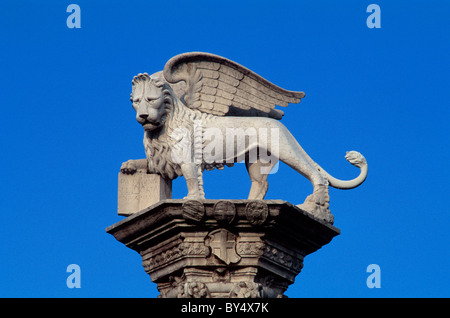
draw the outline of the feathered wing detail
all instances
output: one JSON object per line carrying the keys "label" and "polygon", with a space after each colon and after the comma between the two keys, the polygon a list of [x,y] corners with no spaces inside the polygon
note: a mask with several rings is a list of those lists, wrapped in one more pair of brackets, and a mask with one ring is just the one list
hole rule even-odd
{"label": "feathered wing detail", "polygon": [[168,82],[173,84],[182,81],[186,82],[184,101],[188,107],[203,112],[221,116],[230,115],[271,117],[277,119],[281,119],[284,113],[274,107],[277,105],[285,107],[292,103],[298,103],[305,96],[304,92],[288,91],[275,85],[243,66],[228,59],[213,54],[198,52],[191,52],[178,55],[170,59],[166,64],[163,71],[163,75]]}

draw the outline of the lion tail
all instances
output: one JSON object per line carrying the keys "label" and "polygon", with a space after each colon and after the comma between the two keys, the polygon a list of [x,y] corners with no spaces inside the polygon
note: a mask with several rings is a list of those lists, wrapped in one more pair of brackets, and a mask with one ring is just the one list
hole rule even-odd
{"label": "lion tail", "polygon": [[360,153],[356,151],[348,151],[345,157],[347,161],[348,161],[353,165],[360,169],[360,174],[355,178],[351,180],[341,180],[333,177],[321,167],[317,164],[317,169],[322,173],[323,173],[328,180],[330,186],[340,189],[352,189],[357,187],[363,183],[367,177],[368,171],[368,165],[366,160],[364,156]]}

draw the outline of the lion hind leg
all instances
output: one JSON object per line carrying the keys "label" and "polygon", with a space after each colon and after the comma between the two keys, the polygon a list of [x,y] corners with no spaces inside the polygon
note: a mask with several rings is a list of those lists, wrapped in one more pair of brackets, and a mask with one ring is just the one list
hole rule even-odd
{"label": "lion hind leg", "polygon": [[290,133],[287,129],[283,129],[280,135],[280,139],[279,156],[280,160],[308,179],[313,184],[313,193],[307,197],[303,204],[297,205],[302,209],[321,219],[325,220],[330,223],[334,221],[329,209],[328,181],[326,176],[319,171],[318,166],[303,149],[294,137]]}
{"label": "lion hind leg", "polygon": [[334,218],[329,209],[329,196],[328,185],[321,184],[314,187],[313,194],[309,195],[305,200],[303,204],[296,205],[301,209],[306,211],[318,218],[324,220],[329,223],[333,224]]}
{"label": "lion hind leg", "polygon": [[329,223],[333,224],[334,218],[329,209],[329,188],[327,179],[314,167],[313,169],[308,169],[308,172],[306,174],[307,178],[312,182],[313,186],[313,193],[306,198],[303,204],[297,205],[297,206],[313,215],[318,218],[324,220]]}
{"label": "lion hind leg", "polygon": [[268,190],[269,186],[267,180],[268,175],[274,166],[275,166],[276,162],[263,163],[259,158],[257,161],[252,163],[250,162],[246,162],[246,167],[249,174],[250,179],[252,183],[250,191],[248,198],[250,200],[263,200]]}

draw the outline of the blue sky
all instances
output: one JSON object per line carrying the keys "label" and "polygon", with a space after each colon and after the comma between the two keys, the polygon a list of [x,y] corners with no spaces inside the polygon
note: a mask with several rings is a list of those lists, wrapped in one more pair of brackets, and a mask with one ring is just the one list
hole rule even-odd
{"label": "blue sky", "polygon": [[[104,232],[106,227],[122,219],[117,214],[117,174],[123,160],[144,158],[141,126],[136,122],[129,98],[132,77],[138,73],[160,71],[171,56],[188,51],[204,51],[230,58],[286,89],[306,91],[306,98],[285,110],[284,123],[314,160],[336,177],[349,180],[359,172],[344,160],[346,150],[359,150],[369,162],[369,176],[361,187],[348,191],[331,189],[331,210],[342,233],[320,251],[306,257],[303,270],[285,294],[291,297],[448,297],[449,276],[449,171],[445,165],[450,161],[449,138],[449,25],[450,2],[442,0],[426,1],[157,1],[4,1],[0,13],[0,142],[2,171],[0,175],[0,297],[156,297],[157,289],[143,269],[140,256]],[[244,166],[240,164],[230,169],[205,174],[206,198],[246,198],[250,184]],[[309,181],[281,163],[278,173],[269,176],[270,188],[266,198],[301,203],[312,190]],[[81,7],[81,29],[68,29],[66,7],[73,2]],[[381,29],[368,29],[366,7],[373,2],[381,7]],[[68,264],[78,264],[81,269],[81,289],[69,289],[66,285]],[[378,264],[381,269],[381,289],[369,289],[366,285],[368,264]],[[174,199],[186,195],[184,179],[174,181]]]}

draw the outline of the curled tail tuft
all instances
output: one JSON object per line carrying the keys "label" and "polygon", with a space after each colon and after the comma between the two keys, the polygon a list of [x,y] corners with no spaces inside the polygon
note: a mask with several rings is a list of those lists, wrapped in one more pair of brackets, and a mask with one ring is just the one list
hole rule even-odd
{"label": "curled tail tuft", "polygon": [[354,179],[350,180],[340,180],[332,176],[319,166],[316,168],[320,171],[325,175],[328,180],[330,186],[341,189],[351,189],[357,187],[362,184],[365,180],[367,176],[368,172],[368,165],[366,160],[364,156],[360,153],[356,151],[348,151],[345,156],[346,160],[352,164],[360,169],[360,175]]}
{"label": "curled tail tuft", "polygon": [[359,168],[361,168],[365,165],[367,165],[367,162],[364,156],[360,153],[356,151],[347,151],[346,154],[345,159],[353,165]]}

